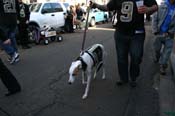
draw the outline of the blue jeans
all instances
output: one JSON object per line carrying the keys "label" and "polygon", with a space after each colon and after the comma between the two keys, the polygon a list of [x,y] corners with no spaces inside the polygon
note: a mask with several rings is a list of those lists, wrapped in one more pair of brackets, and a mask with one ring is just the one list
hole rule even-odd
{"label": "blue jeans", "polygon": [[[129,74],[132,81],[135,81],[138,76],[139,76],[140,70],[140,64],[142,60],[143,54],[144,45],[145,35],[144,33],[140,34],[130,35],[123,34],[116,31],[114,36],[115,38],[116,49],[118,61],[118,67],[120,78],[123,81],[128,81]],[[130,63],[128,62],[129,58],[129,54],[130,56]]]}
{"label": "blue jeans", "polygon": [[155,52],[156,57],[159,58],[159,64],[162,65],[167,65],[168,63],[169,58],[172,51],[173,45],[173,38],[169,36],[164,36],[166,37],[159,35],[157,35],[155,40],[153,44]]}
{"label": "blue jeans", "polygon": [[0,46],[5,50],[8,55],[13,56],[14,53],[17,52],[18,52],[16,40],[15,36],[16,34],[16,28],[14,28],[10,29],[6,27],[0,27],[0,30],[1,28],[10,40],[11,38],[11,44],[3,44],[3,42],[4,41],[0,40]]}

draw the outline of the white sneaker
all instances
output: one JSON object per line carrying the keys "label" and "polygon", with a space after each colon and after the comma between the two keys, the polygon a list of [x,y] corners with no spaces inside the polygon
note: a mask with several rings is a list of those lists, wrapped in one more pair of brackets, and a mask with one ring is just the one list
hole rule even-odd
{"label": "white sneaker", "polygon": [[7,60],[9,63],[12,59],[13,58],[9,56],[7,59]]}
{"label": "white sneaker", "polygon": [[11,59],[10,64],[13,64],[19,61],[19,53],[17,53],[15,52]]}

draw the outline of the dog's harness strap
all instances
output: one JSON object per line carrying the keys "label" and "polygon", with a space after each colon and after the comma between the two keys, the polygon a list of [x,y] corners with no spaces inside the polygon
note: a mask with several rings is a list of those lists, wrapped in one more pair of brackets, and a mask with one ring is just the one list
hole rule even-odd
{"label": "dog's harness strap", "polygon": [[80,60],[82,63],[82,67],[81,67],[83,71],[85,71],[87,67],[87,65],[82,58],[83,57],[78,57],[77,60]]}
{"label": "dog's harness strap", "polygon": [[96,64],[95,58],[94,57],[90,52],[86,51],[84,51],[88,54],[89,54],[93,61],[94,65]]}

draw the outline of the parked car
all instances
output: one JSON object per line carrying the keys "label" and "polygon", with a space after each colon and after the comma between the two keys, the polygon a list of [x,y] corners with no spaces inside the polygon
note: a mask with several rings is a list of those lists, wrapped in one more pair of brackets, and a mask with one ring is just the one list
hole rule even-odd
{"label": "parked car", "polygon": [[48,26],[55,28],[59,28],[63,27],[65,23],[64,14],[65,12],[66,14],[66,9],[64,5],[62,4],[64,3],[54,2],[43,2],[41,3],[33,3],[30,5],[30,9],[31,13],[30,15],[29,26],[36,26],[40,28],[41,29],[45,26],[47,25]]}
{"label": "parked car", "polygon": [[67,9],[70,5],[68,2],[63,2],[64,7],[65,5],[66,11]]}
{"label": "parked car", "polygon": [[91,9],[89,13],[89,25],[91,26],[95,26],[97,22],[108,22],[109,15],[108,12],[105,12],[98,9]]}

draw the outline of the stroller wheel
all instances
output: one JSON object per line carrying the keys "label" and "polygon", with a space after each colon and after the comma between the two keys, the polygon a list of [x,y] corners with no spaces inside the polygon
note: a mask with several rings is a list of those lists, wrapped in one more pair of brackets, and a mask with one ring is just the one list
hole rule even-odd
{"label": "stroller wheel", "polygon": [[51,37],[51,39],[50,37],[51,41],[55,41],[56,37]]}
{"label": "stroller wheel", "polygon": [[45,45],[48,45],[49,41],[48,39],[45,39],[44,42]]}
{"label": "stroller wheel", "polygon": [[58,37],[57,35],[57,41],[59,42],[63,41],[63,37],[59,35]]}

